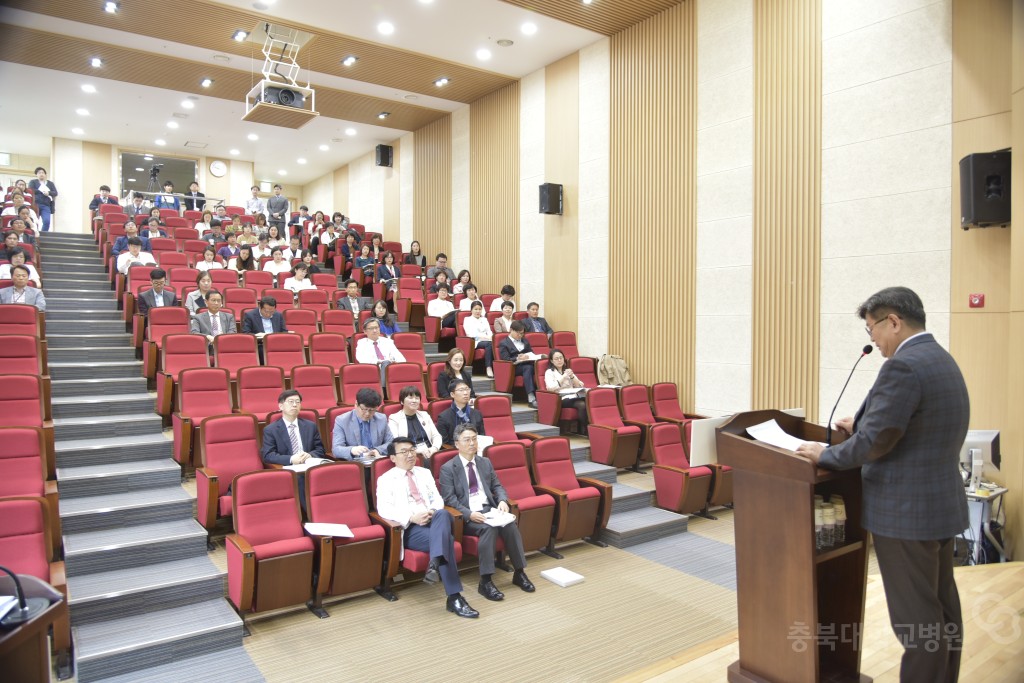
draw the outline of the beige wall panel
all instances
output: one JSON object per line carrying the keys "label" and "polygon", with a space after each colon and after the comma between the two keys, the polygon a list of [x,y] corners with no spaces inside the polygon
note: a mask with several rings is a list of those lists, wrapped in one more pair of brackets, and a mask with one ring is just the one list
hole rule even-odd
{"label": "beige wall panel", "polygon": [[753,409],[804,406],[809,420],[818,420],[819,362],[821,150],[821,0],[761,0],[755,3],[754,38],[754,169],[752,403]]}
{"label": "beige wall panel", "polygon": [[[559,216],[544,216],[544,305],[542,315],[549,320],[555,329],[576,331],[578,327],[578,291],[577,284],[579,272],[578,236],[579,228],[579,55],[575,53],[545,68],[545,111],[545,181],[563,184],[563,214]],[[523,300],[519,302],[520,309],[530,302]]]}
{"label": "beige wall panel", "polygon": [[953,114],[955,122],[1010,110],[1010,99],[1012,0],[953,0],[953,49],[956,57],[953,61],[953,79],[954,83]]}
{"label": "beige wall panel", "polygon": [[498,292],[505,283],[518,287],[519,261],[519,141],[520,87],[518,81],[472,103],[470,110],[470,270],[482,293]]}
{"label": "beige wall panel", "polygon": [[334,175],[334,201],[335,205],[332,211],[339,211],[348,217],[349,213],[349,170],[347,165],[335,170]]}
{"label": "beige wall panel", "polygon": [[610,259],[609,270],[609,352],[626,358],[634,381],[647,384],[662,381],[676,382],[684,408],[694,409],[696,310],[696,125],[697,113],[696,4],[691,0],[611,37]]}
{"label": "beige wall panel", "polygon": [[969,391],[971,406],[971,429],[1004,429],[1007,425],[1007,370],[1005,361],[994,363],[989,358],[1007,359],[1009,351],[1009,314],[1002,312],[974,313],[953,313],[951,315],[951,349],[964,375]]}
{"label": "beige wall panel", "polygon": [[433,255],[440,251],[450,251],[451,244],[451,117],[447,116],[416,131],[414,139],[414,149],[413,238],[419,241],[429,263]]}
{"label": "beige wall panel", "polygon": [[[99,185],[105,184],[116,190],[119,184],[118,178],[110,178],[112,146],[108,144],[89,142],[83,142],[82,190],[82,195],[87,201],[79,207],[73,207],[82,212],[82,226],[88,226],[89,218],[88,203],[97,192]],[[62,208],[66,210],[71,207],[65,203]]]}
{"label": "beige wall panel", "polygon": [[401,140],[396,140],[389,144],[393,145],[392,167],[383,169],[384,175],[384,213],[383,234],[386,241],[400,241],[401,199],[401,158],[400,154]]}

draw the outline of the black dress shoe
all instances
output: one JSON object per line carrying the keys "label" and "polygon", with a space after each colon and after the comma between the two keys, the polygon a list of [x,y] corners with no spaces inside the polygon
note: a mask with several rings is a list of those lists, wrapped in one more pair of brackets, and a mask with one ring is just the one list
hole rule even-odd
{"label": "black dress shoe", "polygon": [[523,591],[531,593],[535,591],[535,587],[523,571],[518,571],[514,573],[512,581],[513,585],[520,587]]}
{"label": "black dress shoe", "polygon": [[431,561],[425,574],[422,582],[432,585],[438,583],[440,579],[438,570],[436,564],[432,561]]}
{"label": "black dress shoe", "polygon": [[480,613],[470,607],[468,603],[461,594],[457,594],[449,596],[448,595],[446,609],[460,617],[467,618],[477,618]]}
{"label": "black dress shoe", "polygon": [[481,581],[478,587],[478,592],[487,599],[493,601],[500,601],[504,599],[504,594],[496,588],[492,581]]}

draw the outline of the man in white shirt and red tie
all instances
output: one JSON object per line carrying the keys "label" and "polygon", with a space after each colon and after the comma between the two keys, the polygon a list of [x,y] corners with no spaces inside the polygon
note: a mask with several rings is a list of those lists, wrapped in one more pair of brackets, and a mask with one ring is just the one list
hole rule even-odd
{"label": "man in white shirt and red tie", "polygon": [[365,324],[363,330],[366,336],[356,344],[355,357],[357,363],[378,365],[382,384],[384,383],[386,367],[392,363],[401,362],[406,362],[404,355],[399,351],[392,340],[381,336],[379,323],[371,318]]}
{"label": "man in white shirt and red tie", "polygon": [[429,470],[415,466],[417,455],[413,441],[406,437],[396,437],[393,442],[391,459],[396,467],[387,471],[377,480],[376,491],[377,511],[384,518],[403,526],[403,547],[429,553],[431,560],[424,581],[430,583],[442,582],[447,596],[446,609],[460,617],[477,618],[480,614],[471,607],[461,593],[462,585],[456,564],[451,514],[444,508],[444,503]]}

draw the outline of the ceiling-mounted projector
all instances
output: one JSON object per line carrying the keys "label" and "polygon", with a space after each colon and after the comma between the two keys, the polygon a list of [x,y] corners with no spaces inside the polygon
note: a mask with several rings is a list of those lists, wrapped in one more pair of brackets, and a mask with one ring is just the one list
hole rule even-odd
{"label": "ceiling-mounted projector", "polygon": [[264,89],[262,101],[266,103],[286,106],[298,108],[304,108],[305,94],[292,89],[283,87],[267,87]]}

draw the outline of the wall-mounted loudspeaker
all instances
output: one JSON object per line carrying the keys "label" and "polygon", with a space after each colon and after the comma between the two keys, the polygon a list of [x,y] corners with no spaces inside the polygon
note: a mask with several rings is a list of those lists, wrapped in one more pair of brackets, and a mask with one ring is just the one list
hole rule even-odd
{"label": "wall-mounted loudspeaker", "polygon": [[1008,149],[995,152],[970,154],[959,161],[960,174],[961,224],[965,230],[975,227],[983,228],[997,226],[1005,227],[1010,224],[1011,210],[1011,153]]}
{"label": "wall-mounted loudspeaker", "polygon": [[378,144],[376,147],[376,165],[384,167],[392,167],[393,163],[393,147],[388,145]]}
{"label": "wall-mounted loudspeaker", "polygon": [[539,185],[539,212],[543,214],[560,215],[563,213],[563,188],[562,184],[547,183]]}

